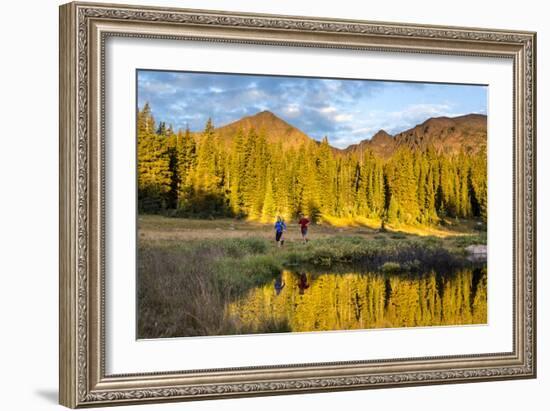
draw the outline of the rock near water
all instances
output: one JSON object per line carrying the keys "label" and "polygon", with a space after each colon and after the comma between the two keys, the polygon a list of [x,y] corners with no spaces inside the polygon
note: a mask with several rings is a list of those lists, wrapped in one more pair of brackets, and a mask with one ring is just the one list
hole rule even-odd
{"label": "rock near water", "polygon": [[465,250],[469,253],[468,258],[472,261],[483,261],[487,259],[487,246],[485,245],[471,245],[465,248]]}

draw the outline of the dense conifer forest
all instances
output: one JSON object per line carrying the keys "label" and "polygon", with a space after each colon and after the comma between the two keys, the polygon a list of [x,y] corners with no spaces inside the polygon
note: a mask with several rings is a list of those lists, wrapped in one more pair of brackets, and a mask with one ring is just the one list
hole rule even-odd
{"label": "dense conifer forest", "polygon": [[301,212],[315,220],[333,217],[353,219],[359,217],[392,223],[435,225],[445,218],[477,218],[487,221],[487,164],[486,145],[480,145],[475,151],[449,153],[430,146],[420,148],[404,144],[399,146],[387,157],[381,156],[368,147],[352,150],[339,150],[331,147],[326,136],[321,142],[311,139],[288,145],[283,139],[275,142],[267,138],[265,129],[238,129],[229,140],[220,137],[210,119],[201,133],[188,130],[174,130],[163,122],[154,120],[149,103],[138,111],[137,128],[138,150],[138,205],[140,213],[164,213],[175,216],[204,218],[235,217],[261,221],[271,221],[277,214],[292,219]]}

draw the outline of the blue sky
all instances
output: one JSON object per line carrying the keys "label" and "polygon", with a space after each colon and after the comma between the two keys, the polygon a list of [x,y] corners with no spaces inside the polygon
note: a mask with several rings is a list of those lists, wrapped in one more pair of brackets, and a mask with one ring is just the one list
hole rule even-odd
{"label": "blue sky", "polygon": [[370,137],[382,128],[392,134],[411,128],[431,117],[444,116],[452,117],[472,113],[487,114],[487,86],[376,81],[369,80],[325,79],[270,76],[172,72],[139,70],[137,82],[138,88],[138,104],[141,109],[145,102],[149,102],[156,120],[171,124],[176,130],[188,126],[193,131],[202,130],[209,116],[217,127],[267,109],[319,141],[326,135],[331,145],[342,148]]}

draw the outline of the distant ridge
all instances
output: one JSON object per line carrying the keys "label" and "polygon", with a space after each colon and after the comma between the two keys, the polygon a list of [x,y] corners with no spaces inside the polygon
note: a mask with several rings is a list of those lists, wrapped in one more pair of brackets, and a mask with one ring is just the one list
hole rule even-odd
{"label": "distant ridge", "polygon": [[342,151],[347,152],[354,152],[360,150],[370,149],[376,154],[385,158],[391,156],[396,149],[404,146],[414,150],[424,151],[432,147],[437,153],[455,154],[461,151],[468,153],[474,153],[487,146],[487,116],[479,114],[469,114],[453,118],[443,117],[431,118],[412,128],[397,134],[393,137],[383,130],[378,131],[371,139],[364,140],[357,144],[351,145]]}
{"label": "distant ridge", "polygon": [[[453,117],[439,117],[431,118],[409,129],[392,136],[384,130],[379,130],[370,138],[342,149],[332,147],[333,152],[342,154],[355,152],[370,149],[377,155],[384,158],[389,158],[399,147],[407,147],[411,149],[424,151],[432,147],[437,153],[455,154],[461,151],[468,153],[474,153],[487,146],[487,116],[480,114],[468,114],[463,116]],[[320,143],[302,131],[283,120],[270,111],[262,111],[256,114],[244,117],[214,130],[224,144],[229,144],[240,129],[246,134],[252,127],[258,132],[264,132],[268,143],[281,143],[284,148],[297,147],[307,142]],[[200,136],[199,131],[195,135]]]}

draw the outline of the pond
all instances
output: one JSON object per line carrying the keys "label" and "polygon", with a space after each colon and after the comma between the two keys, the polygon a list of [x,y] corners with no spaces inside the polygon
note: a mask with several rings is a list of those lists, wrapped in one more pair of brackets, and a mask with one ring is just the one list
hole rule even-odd
{"label": "pond", "polygon": [[283,271],[280,276],[271,283],[252,289],[236,300],[229,303],[226,308],[226,316],[232,323],[238,323],[251,333],[320,331],[404,327],[451,325],[487,324],[487,266],[462,268],[446,273],[429,272],[388,274],[371,272],[317,273],[305,271]]}

